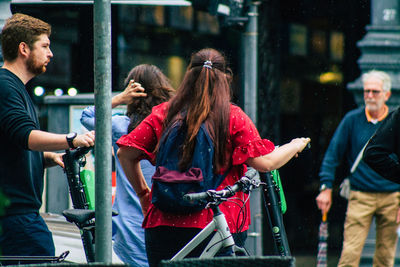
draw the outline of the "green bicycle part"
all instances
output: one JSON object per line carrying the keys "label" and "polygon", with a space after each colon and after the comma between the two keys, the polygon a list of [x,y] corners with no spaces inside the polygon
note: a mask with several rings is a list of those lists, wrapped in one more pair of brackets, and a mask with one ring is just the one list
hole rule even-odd
{"label": "green bicycle part", "polygon": [[89,207],[90,210],[95,210],[95,180],[94,171],[88,170],[82,170],[80,173],[80,178],[83,184],[84,190]]}
{"label": "green bicycle part", "polygon": [[283,214],[287,211],[287,206],[283,189],[280,177],[279,172],[278,170],[274,170],[270,172],[276,185],[278,186],[280,199],[282,215]]}

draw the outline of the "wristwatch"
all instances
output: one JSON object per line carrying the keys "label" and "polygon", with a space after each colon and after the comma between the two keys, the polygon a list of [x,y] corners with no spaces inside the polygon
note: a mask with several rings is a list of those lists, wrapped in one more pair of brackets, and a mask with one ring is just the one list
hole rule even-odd
{"label": "wristwatch", "polygon": [[70,148],[74,148],[72,149],[76,148],[73,143],[73,140],[76,138],[77,134],[76,132],[70,132],[72,133],[68,133],[66,137],[67,142]]}
{"label": "wristwatch", "polygon": [[328,189],[327,185],[326,184],[322,184],[319,189],[320,193],[321,192],[325,190]]}

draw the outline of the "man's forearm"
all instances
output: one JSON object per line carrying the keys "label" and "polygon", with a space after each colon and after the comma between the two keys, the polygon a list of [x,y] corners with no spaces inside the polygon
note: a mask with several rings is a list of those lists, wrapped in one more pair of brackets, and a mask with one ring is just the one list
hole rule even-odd
{"label": "man's forearm", "polygon": [[[28,148],[32,150],[39,151],[51,151],[64,150],[69,148],[69,145],[67,141],[66,134],[56,134],[38,130],[32,130],[29,135],[28,142]],[[72,141],[72,145],[75,147],[86,146],[84,147],[94,146],[95,136],[94,130],[86,133],[75,136]]]}
{"label": "man's forearm", "polygon": [[38,130],[32,130],[30,134],[29,133],[28,145],[29,149],[37,151],[52,151],[68,149],[69,147],[66,139],[66,135],[64,134],[56,134]]}

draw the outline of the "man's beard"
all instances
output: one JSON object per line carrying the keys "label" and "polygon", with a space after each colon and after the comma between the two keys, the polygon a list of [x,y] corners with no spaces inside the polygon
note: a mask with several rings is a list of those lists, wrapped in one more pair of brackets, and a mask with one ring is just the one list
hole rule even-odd
{"label": "man's beard", "polygon": [[27,60],[27,65],[28,71],[29,71],[36,76],[41,74],[45,72],[46,70],[46,66],[43,64],[38,64],[34,57],[32,53]]}

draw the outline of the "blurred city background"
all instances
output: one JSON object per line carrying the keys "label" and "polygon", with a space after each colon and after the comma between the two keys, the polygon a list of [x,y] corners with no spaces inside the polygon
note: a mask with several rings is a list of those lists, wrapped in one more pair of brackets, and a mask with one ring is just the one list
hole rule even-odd
{"label": "blurred city background", "polygon": [[[112,2],[112,92],[121,91],[124,78],[133,66],[144,63],[154,64],[162,69],[175,87],[179,85],[192,52],[209,46],[225,52],[234,74],[233,90],[234,94],[233,102],[244,108],[243,84],[245,71],[243,42],[246,25],[246,4],[253,3],[258,6],[258,26],[257,63],[258,73],[256,93],[257,109],[257,126],[263,138],[268,138],[278,145],[300,136],[312,137],[312,148],[282,168],[280,172],[288,207],[284,220],[291,250],[299,266],[315,266],[318,241],[318,226],[322,217],[315,204],[319,186],[318,172],[325,151],[332,135],[343,115],[360,104],[361,84],[358,79],[363,71],[374,68],[389,71],[394,81],[391,108],[398,106],[398,50],[399,46],[396,34],[400,33],[399,0],[325,0],[321,1],[299,0],[230,1],[231,15],[213,15],[206,11],[194,9],[189,1],[121,1]],[[12,13],[21,12],[44,20],[52,25],[51,46],[54,56],[46,73],[30,81],[27,87],[38,107],[42,128],[53,131],[68,132],[75,119],[71,107],[79,108],[93,103],[94,77],[93,44],[93,1],[13,0],[9,2]],[[329,225],[328,256],[333,267],[336,263],[341,247],[346,201],[338,196],[337,187],[346,175],[348,166],[340,166],[335,185],[333,205],[328,217]],[[48,179],[46,192],[42,211],[57,214],[69,206],[67,185],[61,170],[49,171],[47,175],[62,176],[57,179]],[[263,213],[262,230],[262,255],[272,255],[273,244],[267,219]],[[381,39],[392,41],[383,46]],[[157,6],[148,2],[161,2]]]}

